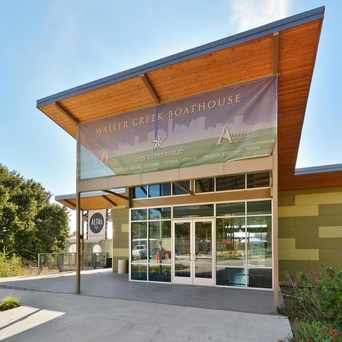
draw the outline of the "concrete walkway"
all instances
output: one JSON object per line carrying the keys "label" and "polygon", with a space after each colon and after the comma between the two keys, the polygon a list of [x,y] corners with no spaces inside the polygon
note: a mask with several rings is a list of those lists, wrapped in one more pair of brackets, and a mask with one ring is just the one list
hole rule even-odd
{"label": "concrete walkway", "polygon": [[83,342],[104,341],[139,342],[152,341],[175,342],[194,341],[198,342],[207,341],[216,342],[241,341],[276,342],[287,337],[290,332],[288,320],[284,317],[273,315],[250,314],[238,312],[204,309],[189,307],[141,302],[65,294],[54,294],[36,291],[0,289],[0,298],[9,295],[14,295],[20,298],[23,304],[38,308],[66,313],[64,315],[7,339],[8,342],[53,342],[62,341]]}
{"label": "concrete walkway", "polygon": [[[82,274],[82,294],[90,296],[112,298],[146,302],[164,304],[203,308],[219,310],[226,310],[251,313],[271,314],[275,312],[273,304],[273,292],[269,290],[236,289],[232,288],[166,284],[135,282],[129,282],[126,275],[113,274],[110,270],[103,270],[101,271],[88,271]],[[0,281],[0,288],[19,289],[26,289],[58,293],[68,293],[73,294],[75,291],[75,277],[71,274],[66,274],[62,275],[46,276],[37,278],[31,277],[26,279],[20,278]]]}

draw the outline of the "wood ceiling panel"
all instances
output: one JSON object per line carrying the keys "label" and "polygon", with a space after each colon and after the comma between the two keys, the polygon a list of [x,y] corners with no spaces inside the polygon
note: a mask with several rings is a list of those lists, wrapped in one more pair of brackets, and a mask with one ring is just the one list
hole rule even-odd
{"label": "wood ceiling panel", "polygon": [[[164,101],[168,101],[202,92],[207,91],[231,84],[254,78],[260,77],[271,73],[272,69],[272,41],[271,37],[267,37],[233,48],[220,51],[203,56],[158,70],[149,73],[149,77],[160,97]],[[257,54],[258,58],[254,58]]]}
{"label": "wood ceiling panel", "polygon": [[279,187],[282,188],[294,186],[294,174],[305,111],[318,44],[321,25],[321,20],[317,20],[280,33],[280,51],[278,101],[278,136],[279,180]]}
{"label": "wood ceiling panel", "polygon": [[[127,200],[108,194],[106,194],[105,197],[96,195],[88,197],[82,197],[80,203],[81,210],[87,210],[108,209],[114,208],[117,206],[127,206]],[[76,203],[75,199],[62,199],[57,201],[67,207],[73,210],[76,208]],[[116,206],[112,204],[112,202],[116,204]]]}

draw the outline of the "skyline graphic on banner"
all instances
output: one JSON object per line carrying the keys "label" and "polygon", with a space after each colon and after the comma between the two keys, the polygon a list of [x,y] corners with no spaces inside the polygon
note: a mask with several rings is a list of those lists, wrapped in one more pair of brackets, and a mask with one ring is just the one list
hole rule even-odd
{"label": "skyline graphic on banner", "polygon": [[128,175],[200,165],[271,155],[276,137],[277,107],[277,78],[273,76],[245,83],[227,87],[193,96],[180,100],[159,105],[155,107],[128,112],[92,122],[80,125],[80,140],[81,144],[80,167],[80,178],[85,179],[122,175]]}

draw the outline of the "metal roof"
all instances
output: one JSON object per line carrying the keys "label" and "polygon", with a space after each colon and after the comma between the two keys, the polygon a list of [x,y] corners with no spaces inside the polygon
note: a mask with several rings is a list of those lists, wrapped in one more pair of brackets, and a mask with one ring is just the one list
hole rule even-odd
{"label": "metal roof", "polygon": [[338,164],[334,164],[317,166],[301,168],[296,168],[295,171],[295,175],[304,175],[313,174],[324,173],[337,172],[342,171],[342,164],[340,163]]}

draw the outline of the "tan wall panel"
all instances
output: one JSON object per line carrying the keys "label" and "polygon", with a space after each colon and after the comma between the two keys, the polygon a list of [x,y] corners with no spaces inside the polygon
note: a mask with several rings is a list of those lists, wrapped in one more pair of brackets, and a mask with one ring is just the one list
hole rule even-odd
{"label": "tan wall panel", "polygon": [[280,200],[279,213],[281,214],[279,218],[279,247],[280,273],[283,281],[287,272],[293,273],[313,271],[318,273],[323,267],[334,267],[338,270],[342,270],[341,245],[342,247],[342,188],[314,188],[312,189],[282,192],[279,193]]}

